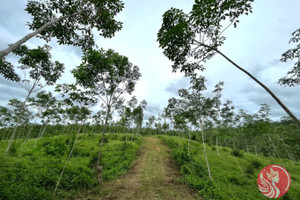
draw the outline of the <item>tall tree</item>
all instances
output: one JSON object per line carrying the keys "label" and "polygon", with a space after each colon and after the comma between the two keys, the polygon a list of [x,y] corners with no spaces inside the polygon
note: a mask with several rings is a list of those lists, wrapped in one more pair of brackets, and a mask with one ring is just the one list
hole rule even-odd
{"label": "tall tree", "polygon": [[57,182],[54,190],[54,194],[56,193],[65,169],[71,157],[79,136],[80,131],[83,125],[86,121],[91,112],[87,107],[88,105],[92,105],[96,103],[96,101],[90,93],[88,93],[77,86],[72,84],[68,85],[69,84],[63,84],[61,85],[57,85],[56,90],[58,92],[60,92],[61,96],[65,98],[64,101],[66,104],[70,106],[71,107],[66,108],[65,112],[68,114],[69,118],[73,123],[74,121],[76,125],[80,124],[79,128],[78,129],[74,140],[67,159]]}
{"label": "tall tree", "polygon": [[205,97],[202,93],[206,90],[205,83],[205,78],[201,76],[198,77],[195,75],[191,77],[191,85],[189,89],[190,90],[184,89],[179,90],[179,96],[188,104],[186,111],[185,111],[187,116],[194,126],[201,130],[203,147],[207,168],[208,170],[209,180],[212,181],[210,169],[206,151],[205,137],[204,130],[204,124],[212,114],[213,110],[214,102],[212,99]]}
{"label": "tall tree", "polygon": [[32,21],[27,24],[32,32],[27,35],[0,52],[0,73],[6,78],[11,80],[18,81],[19,77],[14,71],[13,67],[9,62],[5,61],[4,57],[30,39],[36,36],[43,39],[48,42],[53,38],[56,38],[59,44],[64,44],[78,46],[82,47],[82,49],[89,49],[95,44],[92,30],[95,29],[98,31],[100,36],[112,38],[117,30],[118,32],[122,27],[122,23],[116,20],[115,21],[115,16],[123,9],[124,5],[122,1],[118,0],[103,0],[99,1],[91,0],[57,0],[45,1],[29,0],[25,9],[32,17]]}
{"label": "tall tree", "polygon": [[106,106],[106,115],[105,122],[102,133],[102,137],[99,149],[97,164],[100,165],[101,157],[104,135],[105,134],[109,116],[113,108],[113,107],[124,94],[131,94],[134,90],[135,84],[139,79],[141,75],[138,67],[129,62],[128,58],[119,54],[111,49],[106,51],[102,49],[100,50],[90,50],[85,52],[82,60],[82,64],[76,67],[72,72],[76,78],[76,82],[90,93],[93,94],[101,100]]}
{"label": "tall tree", "polygon": [[[238,0],[234,1],[220,0],[196,0],[190,13],[188,15],[179,9],[172,8],[164,13],[162,25],[157,35],[160,46],[167,57],[174,62],[173,66],[173,71],[179,70],[189,76],[197,70],[203,71],[205,69],[202,63],[204,63],[213,57],[217,53],[223,57],[241,71],[246,74],[269,93],[274,99],[296,123],[300,126],[300,122],[297,118],[279,99],[270,89],[256,78],[250,73],[230,59],[223,53],[219,49],[226,39],[222,34],[229,26],[233,24],[235,28],[239,21],[238,18],[245,13],[247,15],[252,12],[251,3],[255,0]],[[230,24],[224,28],[223,24],[227,22]]]}
{"label": "tall tree", "polygon": [[[38,91],[47,85],[54,85],[56,81],[60,78],[61,75],[64,70],[64,66],[57,61],[53,62],[51,59],[50,49],[52,49],[47,45],[42,46],[44,47],[39,47],[35,49],[28,49],[24,44],[14,51],[14,53],[20,56],[19,62],[21,65],[19,68],[24,71],[24,78],[20,84],[27,91],[27,95],[23,103],[23,105],[20,109],[24,108],[31,94]],[[9,144],[6,150],[7,153],[15,137],[16,129],[17,131],[18,123],[19,119],[17,119],[13,132],[10,139]],[[26,74],[26,70],[29,70],[29,75]],[[21,114],[20,116],[18,118],[21,118]],[[44,80],[44,83],[41,81]]]}

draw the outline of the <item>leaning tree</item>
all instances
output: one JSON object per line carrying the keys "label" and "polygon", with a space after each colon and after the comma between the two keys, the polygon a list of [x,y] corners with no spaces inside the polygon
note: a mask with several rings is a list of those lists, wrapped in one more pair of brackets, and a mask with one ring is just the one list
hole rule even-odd
{"label": "leaning tree", "polygon": [[[300,126],[300,122],[297,118],[279,99],[270,89],[246,70],[240,66],[219,50],[226,38],[222,34],[229,26],[233,24],[235,28],[239,22],[238,18],[245,13],[247,15],[252,12],[251,3],[255,0],[238,0],[234,1],[222,0],[196,0],[189,14],[184,13],[181,9],[172,8],[164,13],[162,25],[157,35],[160,46],[167,57],[174,62],[173,66],[173,71],[179,70],[189,76],[197,70],[203,71],[205,69],[202,63],[204,63],[210,59],[216,54],[219,54],[241,71],[246,74],[269,93],[274,99],[296,123]],[[284,55],[282,60],[284,61],[288,59],[299,57],[299,46],[296,53],[294,50],[289,51]],[[300,31],[299,30],[294,33],[293,41],[299,41],[299,35]],[[292,83],[290,82],[286,82],[286,79],[282,79],[280,83]],[[299,70],[292,69],[292,72],[296,71],[299,75]],[[223,27],[227,22],[228,26]],[[299,67],[299,63],[295,65]]]}
{"label": "leaning tree", "polygon": [[91,0],[55,0],[47,1],[29,0],[25,9],[32,17],[32,21],[28,23],[29,29],[33,31],[14,43],[9,45],[6,49],[0,51],[0,74],[4,76],[7,79],[19,82],[20,78],[15,72],[11,63],[5,60],[5,56],[7,55],[33,37],[38,37],[48,42],[53,38],[56,38],[58,43],[61,44],[79,46],[83,49],[90,49],[95,43],[93,33],[93,29],[97,30],[100,36],[112,38],[117,30],[118,32],[122,27],[122,23],[116,20],[115,17],[124,7],[124,3],[119,0],[103,0],[99,1]]}
{"label": "leaning tree", "polygon": [[56,86],[56,91],[59,92],[64,99],[63,100],[68,107],[65,110],[70,121],[74,123],[75,123],[77,127],[79,123],[80,124],[76,134],[75,138],[70,146],[72,146],[71,148],[67,159],[60,174],[59,178],[57,182],[54,190],[54,194],[56,193],[65,169],[66,168],[68,163],[71,158],[72,154],[78,140],[79,136],[79,134],[84,123],[87,121],[88,117],[91,113],[87,106],[93,105],[97,102],[96,101],[93,96],[85,91],[84,91],[79,87],[77,85],[71,84],[61,84]]}
{"label": "leaning tree", "polygon": [[129,62],[128,58],[119,54],[111,49],[106,51],[102,49],[100,50],[89,50],[84,53],[82,60],[82,64],[76,67],[72,72],[76,79],[77,84],[86,89],[87,92],[94,95],[96,97],[103,103],[106,105],[106,116],[104,125],[102,133],[101,144],[100,142],[99,152],[96,165],[100,166],[101,157],[104,135],[105,134],[109,116],[112,110],[117,103],[120,98],[125,94],[131,94],[134,90],[135,84],[139,79],[141,75],[138,67]]}

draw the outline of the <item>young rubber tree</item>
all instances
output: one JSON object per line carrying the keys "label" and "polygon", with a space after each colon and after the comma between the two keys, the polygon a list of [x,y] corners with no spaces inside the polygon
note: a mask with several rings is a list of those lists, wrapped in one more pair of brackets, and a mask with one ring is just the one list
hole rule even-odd
{"label": "young rubber tree", "polygon": [[69,119],[77,125],[80,124],[78,129],[74,140],[67,159],[60,174],[59,178],[57,182],[54,190],[54,194],[56,193],[65,169],[68,163],[71,158],[72,154],[77,142],[81,128],[86,121],[91,112],[87,107],[88,106],[93,105],[97,102],[96,101],[93,96],[85,91],[83,91],[77,86],[73,84],[67,85],[69,84],[63,84],[61,85],[57,85],[56,90],[58,92],[60,92],[61,96],[64,97],[64,101],[67,105],[71,106],[65,109],[65,111],[69,117]]}
{"label": "young rubber tree", "polygon": [[18,81],[19,77],[15,72],[12,65],[7,61],[6,61],[4,57],[16,49],[30,39],[34,37],[38,37],[48,42],[53,38],[56,38],[58,43],[60,44],[79,46],[83,49],[90,49],[95,43],[92,29],[96,29],[100,36],[112,38],[117,30],[118,32],[122,27],[122,23],[116,20],[115,16],[123,9],[124,5],[122,1],[118,0],[103,0],[99,1],[91,0],[54,0],[48,1],[29,0],[26,7],[25,11],[32,16],[32,21],[27,24],[32,32],[28,34],[16,42],[10,45],[5,49],[0,52],[0,74],[6,78],[11,80]]}
{"label": "young rubber tree", "polygon": [[[51,61],[50,46],[46,45],[39,47],[35,49],[28,49],[24,44],[14,51],[14,53],[20,56],[19,63],[22,65],[19,67],[24,73],[24,78],[20,84],[27,92],[27,95],[20,109],[24,109],[30,95],[40,90],[47,85],[54,85],[56,81],[60,78],[61,75],[64,70],[64,65],[55,60],[55,62]],[[18,117],[12,134],[6,151],[7,153],[15,137],[15,135],[19,122],[21,115]],[[27,70],[29,71],[27,76]]]}
{"label": "young rubber tree", "polygon": [[216,142],[217,152],[218,156],[220,156],[219,151],[219,142],[218,135],[220,131],[221,121],[220,117],[221,109],[221,99],[222,93],[224,82],[219,82],[218,85],[217,83],[213,92],[216,95],[213,98],[214,108],[215,112],[213,113],[214,115],[212,116],[215,122],[217,127],[216,136]]}
{"label": "young rubber tree", "polygon": [[[229,26],[233,24],[235,28],[239,21],[238,18],[245,13],[247,15],[252,12],[251,3],[255,0],[237,0],[233,1],[221,0],[196,0],[190,13],[186,14],[181,9],[172,8],[164,13],[162,25],[158,33],[158,41],[165,55],[174,62],[172,67],[175,72],[179,69],[187,75],[190,75],[197,70],[203,71],[205,69],[202,63],[204,63],[210,59],[216,54],[219,54],[241,71],[246,74],[269,93],[273,98],[296,123],[300,126],[300,121],[279,99],[270,89],[256,78],[250,73],[240,66],[219,50],[226,38],[222,34]],[[228,26],[224,27],[224,23],[228,23]]]}
{"label": "young rubber tree", "polygon": [[142,127],[144,115],[144,109],[146,108],[147,104],[148,103],[144,100],[140,102],[139,105],[132,110],[132,117],[134,124],[135,122],[136,128],[136,133],[139,134],[140,130]]}
{"label": "young rubber tree", "polygon": [[36,139],[34,146],[36,146],[38,140],[42,138],[50,121],[53,117],[55,113],[55,110],[57,110],[56,105],[57,101],[55,97],[54,98],[51,92],[41,91],[34,97],[36,98],[31,98],[27,101],[30,103],[30,106],[36,108],[37,112],[38,110],[37,114],[41,120],[42,122],[41,130],[40,131]]}
{"label": "young rubber tree", "polygon": [[6,131],[3,133],[1,134],[3,134],[1,138],[2,140],[6,139],[6,135],[8,134],[8,130],[5,129],[10,126],[11,126],[12,122],[13,124],[12,114],[11,110],[9,108],[2,106],[0,106],[0,127]]}
{"label": "young rubber tree", "polygon": [[192,124],[201,130],[203,147],[207,168],[208,170],[209,180],[212,181],[210,169],[206,151],[205,137],[204,130],[204,125],[205,123],[212,114],[213,110],[214,102],[212,99],[205,97],[202,93],[206,90],[205,83],[205,78],[201,76],[198,77],[195,75],[191,77],[191,85],[189,89],[190,90],[184,89],[179,90],[179,96],[183,99],[188,103],[188,107],[187,105],[188,110],[185,111],[188,117]]}
{"label": "young rubber tree", "polygon": [[146,123],[146,127],[149,129],[152,128],[153,125],[155,120],[155,116],[151,116]]}
{"label": "young rubber tree", "polygon": [[106,105],[106,115],[105,122],[102,133],[102,137],[99,149],[99,152],[96,165],[100,165],[103,142],[104,137],[110,113],[120,98],[125,94],[131,94],[134,90],[135,84],[139,79],[141,75],[138,67],[129,62],[128,58],[119,54],[111,49],[106,51],[102,49],[100,50],[90,50],[85,52],[82,59],[82,64],[76,67],[72,72],[76,79],[77,84],[84,88],[87,92],[92,94],[97,97],[100,101]]}

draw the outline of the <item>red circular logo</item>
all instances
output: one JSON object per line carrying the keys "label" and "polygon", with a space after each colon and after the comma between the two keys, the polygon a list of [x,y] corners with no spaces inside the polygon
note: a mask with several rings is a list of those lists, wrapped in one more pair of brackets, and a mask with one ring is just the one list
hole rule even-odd
{"label": "red circular logo", "polygon": [[277,165],[270,165],[262,169],[258,176],[257,182],[259,190],[266,196],[270,198],[278,198],[282,196],[288,191],[291,184],[291,180],[290,176],[288,172],[284,167]]}

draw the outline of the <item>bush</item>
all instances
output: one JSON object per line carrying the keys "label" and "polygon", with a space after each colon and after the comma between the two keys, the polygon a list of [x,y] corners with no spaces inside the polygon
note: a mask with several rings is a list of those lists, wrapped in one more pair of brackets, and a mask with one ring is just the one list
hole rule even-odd
{"label": "bush", "polygon": [[256,169],[260,168],[262,165],[262,163],[257,160],[252,160],[254,161],[251,161],[252,166]]}
{"label": "bush", "polygon": [[223,151],[227,152],[228,150],[229,152],[228,148],[224,147],[223,148],[222,147]]}
{"label": "bush", "polygon": [[246,174],[251,175],[255,174],[254,173],[254,169],[253,165],[248,165],[246,169]]}
{"label": "bush", "polygon": [[238,150],[236,149],[232,151],[231,154],[236,157],[243,157],[243,154]]}

